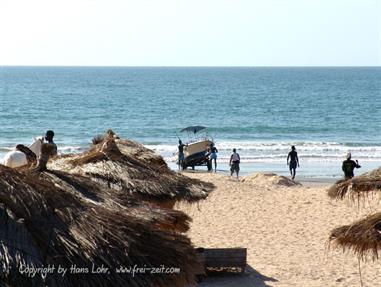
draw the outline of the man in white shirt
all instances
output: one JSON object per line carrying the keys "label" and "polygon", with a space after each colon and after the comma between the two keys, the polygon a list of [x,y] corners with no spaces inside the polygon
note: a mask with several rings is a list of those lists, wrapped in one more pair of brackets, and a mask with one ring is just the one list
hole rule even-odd
{"label": "man in white shirt", "polygon": [[239,168],[240,161],[240,157],[238,153],[237,154],[235,147],[233,150],[233,154],[231,156],[229,164],[231,168],[230,167],[231,172],[231,176],[233,176],[233,173],[236,172],[237,179],[238,179],[240,167]]}

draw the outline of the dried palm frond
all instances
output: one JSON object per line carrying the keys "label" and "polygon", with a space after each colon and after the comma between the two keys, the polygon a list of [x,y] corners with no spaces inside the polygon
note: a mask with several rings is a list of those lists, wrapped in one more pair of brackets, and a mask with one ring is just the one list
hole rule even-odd
{"label": "dried palm frond", "polygon": [[[152,151],[139,144],[126,140],[108,139],[90,150],[81,154],[54,158],[50,164],[50,169],[61,170],[67,172],[84,176],[89,178],[105,187],[121,190],[125,192],[133,195],[137,198],[164,206],[170,206],[176,201],[184,200],[190,202],[194,202],[206,198],[208,194],[214,187],[211,183],[207,183],[181,175],[170,170],[163,159]],[[173,203],[168,205],[168,202]]]}
{"label": "dried palm frond", "polygon": [[347,249],[351,250],[357,254],[359,258],[364,259],[369,256],[374,260],[378,258],[378,253],[381,248],[381,213],[377,213],[366,218],[362,220],[356,222],[350,225],[339,227],[331,231],[330,239],[334,244],[341,247],[345,250]]}
{"label": "dried palm frond", "polygon": [[353,199],[358,199],[366,196],[371,193],[381,191],[381,169],[377,169],[375,170],[364,174],[360,176],[357,176],[351,179],[345,180],[340,180],[330,187],[328,191],[328,195],[332,198],[342,199],[346,197],[349,197]]}
{"label": "dried palm frond", "polygon": [[[101,189],[89,179],[61,172],[46,172],[35,175],[0,166],[0,254],[1,270],[0,281],[11,286],[107,286],[111,284],[115,286],[183,286],[194,282],[194,272],[198,264],[194,250],[188,238],[172,231],[162,229],[165,224],[172,227],[176,224],[170,220],[179,219],[184,216],[173,211],[169,212],[143,205],[131,198],[130,202],[121,204],[110,196],[111,190]],[[38,275],[32,278],[20,273],[19,269],[22,264],[39,267],[51,265],[69,268],[74,265],[92,270],[92,266],[104,266],[110,268],[110,273],[76,274],[68,272],[64,277],[56,272],[48,275],[45,279]],[[130,274],[121,274],[114,271],[121,266],[130,267],[135,265],[148,268],[165,266],[180,268],[181,272],[177,274],[158,275],[137,273],[134,277]]]}

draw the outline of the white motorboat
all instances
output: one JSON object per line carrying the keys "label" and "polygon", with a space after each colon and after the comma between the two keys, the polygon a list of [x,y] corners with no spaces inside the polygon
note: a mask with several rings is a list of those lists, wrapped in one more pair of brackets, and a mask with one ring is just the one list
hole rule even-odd
{"label": "white motorboat", "polygon": [[190,126],[183,129],[179,132],[186,132],[188,136],[188,140],[185,144],[187,145],[184,148],[184,159],[182,167],[184,170],[188,167],[192,167],[194,169],[195,166],[207,165],[209,159],[206,154],[207,147],[213,145],[213,139],[207,135],[207,128],[203,126]]}

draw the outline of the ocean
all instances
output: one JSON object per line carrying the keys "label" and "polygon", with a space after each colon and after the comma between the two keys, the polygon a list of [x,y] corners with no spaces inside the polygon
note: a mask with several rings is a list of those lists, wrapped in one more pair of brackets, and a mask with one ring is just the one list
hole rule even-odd
{"label": "ocean", "polygon": [[376,168],[381,165],[381,67],[335,68],[253,68],[141,67],[0,67],[0,158],[18,143],[30,144],[33,137],[42,135],[48,128],[55,131],[55,140],[61,153],[81,152],[90,146],[92,137],[111,128],[119,135],[140,142],[161,154],[172,168],[176,169],[173,154],[177,151],[178,136],[187,141],[186,135],[179,132],[182,128],[192,125],[203,125],[208,127],[208,134],[213,137],[219,152],[218,169],[224,173],[228,170],[228,161],[232,148],[237,148],[242,160],[241,172],[271,171],[284,175],[288,174],[286,159],[291,145],[295,145],[302,165],[297,171],[297,176],[316,178],[338,178],[342,176],[341,163],[348,151],[352,152],[353,158],[358,159],[362,167],[357,174]]}

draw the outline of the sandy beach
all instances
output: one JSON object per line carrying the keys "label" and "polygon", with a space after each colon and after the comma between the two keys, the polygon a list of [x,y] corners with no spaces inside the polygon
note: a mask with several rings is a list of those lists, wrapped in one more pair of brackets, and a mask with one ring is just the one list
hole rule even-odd
{"label": "sandy beach", "polygon": [[[226,248],[233,247],[247,247],[247,259],[248,265],[244,275],[228,275],[210,276],[198,285],[203,287],[246,286],[360,286],[358,258],[352,253],[343,253],[341,249],[329,248],[328,241],[329,233],[333,228],[350,223],[376,211],[381,209],[378,197],[371,198],[364,205],[348,201],[335,201],[328,198],[326,190],[332,183],[317,182],[305,182],[301,184],[294,184],[287,178],[274,175],[256,174],[241,177],[238,182],[226,175],[210,173],[185,172],[187,176],[214,183],[217,187],[206,200],[194,205],[181,204],[176,207],[191,215],[193,222],[188,234],[196,247]],[[369,261],[361,264],[363,286],[380,286],[381,268],[379,262]]]}

